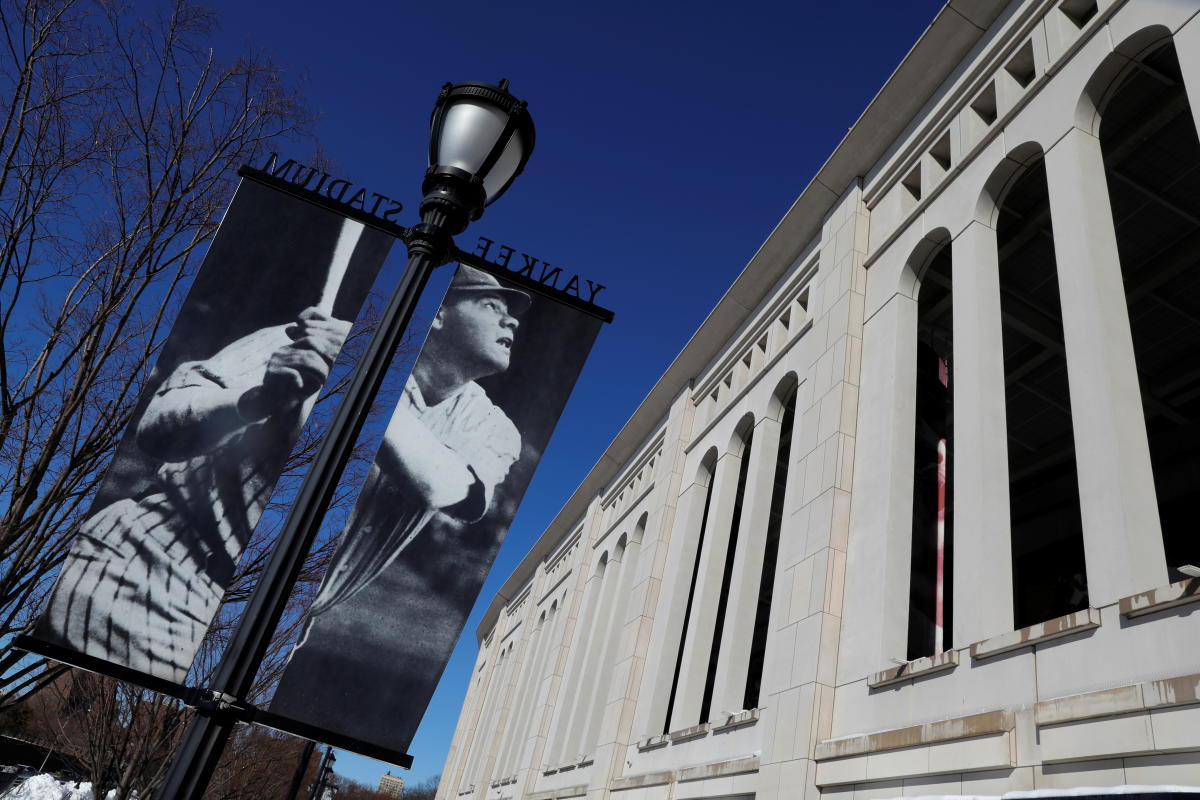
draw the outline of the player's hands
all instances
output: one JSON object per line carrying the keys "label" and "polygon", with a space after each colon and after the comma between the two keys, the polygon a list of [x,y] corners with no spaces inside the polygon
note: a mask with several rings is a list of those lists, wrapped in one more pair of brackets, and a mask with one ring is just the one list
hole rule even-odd
{"label": "player's hands", "polygon": [[335,319],[317,308],[307,308],[284,331],[294,341],[272,353],[266,368],[259,402],[267,405],[284,406],[300,401],[319,390],[324,383],[335,358],[351,327],[350,323]]}

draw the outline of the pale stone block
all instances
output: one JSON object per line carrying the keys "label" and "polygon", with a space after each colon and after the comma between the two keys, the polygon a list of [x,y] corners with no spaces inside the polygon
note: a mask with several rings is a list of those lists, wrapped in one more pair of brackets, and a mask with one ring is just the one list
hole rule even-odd
{"label": "pale stone block", "polygon": [[1200,749],[1200,705],[1192,705],[1155,710],[1150,713],[1150,720],[1153,730],[1153,740],[1155,748],[1159,750],[1170,750],[1190,748]]}
{"label": "pale stone block", "polygon": [[820,613],[813,616],[820,618],[820,648],[818,653],[817,670],[817,680],[826,685],[832,686],[836,681],[837,648],[840,631],[840,618],[827,613]]}
{"label": "pale stone block", "polygon": [[1122,759],[1118,759],[1038,765],[1033,767],[1034,789],[1068,789],[1083,786],[1105,787],[1122,785],[1126,782]]}
{"label": "pale stone block", "polygon": [[761,692],[764,697],[794,686],[790,679],[797,626],[793,624],[789,624],[771,633],[768,637],[768,643],[764,665],[763,683]]}
{"label": "pale stone block", "polygon": [[1196,703],[1200,701],[1200,674],[1194,674],[1167,679],[1151,681],[1141,685],[1142,696],[1145,708],[1153,708],[1161,706]]}
{"label": "pale stone block", "polygon": [[[824,788],[819,788],[813,796],[806,795],[802,800],[845,800],[854,800],[854,784],[842,786],[831,786]],[[814,769],[814,773],[819,773],[819,770]]]}
{"label": "pale stone block", "polygon": [[[808,530],[811,513],[811,505],[807,505],[790,507],[785,503],[784,514],[781,526],[778,559],[778,563],[781,568],[794,566],[806,557]],[[800,480],[793,481],[789,475],[789,488],[799,484]]]}
{"label": "pale stone block", "polygon": [[847,551],[851,512],[851,493],[845,490],[836,488],[832,492],[834,505],[830,531],[829,547],[833,548],[843,553]]}
{"label": "pale stone block", "polygon": [[1122,755],[1132,753],[1144,753],[1155,749],[1150,717],[1142,712],[1124,715],[1039,727],[1042,760],[1047,762],[1064,761],[1099,755]]}
{"label": "pale stone block", "polygon": [[965,795],[999,795],[1012,791],[1030,791],[1034,789],[1033,767],[1018,767],[1016,768],[964,773],[961,777],[961,793]]}
{"label": "pale stone block", "polygon": [[945,652],[928,657],[916,659],[901,665],[877,672],[869,677],[867,683],[868,687],[874,689],[913,679],[920,676],[924,676],[953,669],[959,665],[959,652],[955,650],[950,650]]}
{"label": "pale stone block", "polygon": [[846,363],[842,378],[845,382],[855,385],[859,385],[861,370],[862,339],[857,336],[850,336],[847,340],[848,342]]}
{"label": "pale stone block", "polygon": [[807,528],[804,557],[809,558],[829,546],[834,514],[834,493],[830,491],[823,491],[812,498]]}
{"label": "pale stone block", "polygon": [[1132,618],[1167,610],[1178,606],[1200,601],[1200,579],[1189,578],[1164,586],[1121,598],[1119,604],[1122,616]]}
{"label": "pale stone block", "polygon": [[[849,488],[838,479],[842,476],[841,448],[846,438],[840,434],[835,434],[823,444],[823,464],[819,492],[826,492],[833,487]],[[823,541],[827,543],[828,539],[828,528],[823,533]]]}
{"label": "pale stone block", "polygon": [[810,582],[807,588],[807,596],[804,601],[804,610],[802,617],[821,611],[824,607],[824,599],[826,594],[829,568],[829,549],[824,547],[804,562],[810,565]]}
{"label": "pale stone block", "polygon": [[814,614],[796,623],[795,648],[793,652],[790,676],[791,685],[798,686],[818,679],[818,662],[822,637],[822,614]]}
{"label": "pale stone block", "polygon": [[1015,766],[1012,750],[1012,734],[1008,732],[960,740],[935,743],[929,746],[929,771],[935,773],[955,771],[966,771]]}
{"label": "pale stone block", "polygon": [[835,385],[835,360],[837,348],[829,348],[818,360],[813,369],[812,378],[815,393],[823,396]]}
{"label": "pale stone block", "polygon": [[840,432],[852,437],[856,434],[858,405],[858,390],[856,386],[850,384],[842,383],[841,408],[841,417],[839,423]]}
{"label": "pale stone block", "polygon": [[892,798],[898,798],[903,796],[903,781],[899,780],[882,781],[864,784],[857,784],[855,787],[854,800],[888,800]]}
{"label": "pale stone block", "polygon": [[1159,785],[1200,786],[1200,753],[1190,752],[1186,753],[1164,754],[1124,759],[1125,781],[1131,785]]}
{"label": "pale stone block", "polygon": [[1108,716],[1135,711],[1140,711],[1143,707],[1141,689],[1137,686],[1126,686],[1112,689],[1071,696],[1040,702],[1035,707],[1035,718],[1038,725],[1047,725],[1096,717]]}
{"label": "pale stone block", "polygon": [[814,582],[813,568],[815,564],[815,556],[805,560],[798,565],[788,570],[791,577],[789,584],[790,588],[788,596],[780,597],[780,601],[787,603],[788,612],[786,618],[787,625],[793,624],[808,616],[811,612],[811,588]]}
{"label": "pale stone block", "polygon": [[[817,434],[820,421],[820,405],[801,405],[798,396],[797,405],[798,415],[794,429],[792,451],[793,466],[801,459],[810,453],[816,448],[818,441]],[[805,381],[804,386],[812,386],[812,381]]]}
{"label": "pale stone block", "polygon": [[[1130,624],[1121,620],[1118,605],[1102,608],[1103,624],[1091,634],[1054,646],[1037,648],[1038,671],[1037,684],[1042,699],[1077,694],[1088,691],[1158,679],[1164,676],[1184,676],[1196,673],[1197,657],[1196,641],[1200,641],[1200,615],[1171,613]],[[1175,688],[1187,694],[1187,680]],[[1145,653],[1154,653],[1153,659],[1147,659]]]}
{"label": "pale stone block", "polygon": [[962,781],[961,776],[957,775],[915,778],[905,779],[903,783],[905,797],[939,795],[957,795],[962,793]]}
{"label": "pale stone block", "polygon": [[838,456],[837,474],[833,486],[838,489],[849,491],[851,490],[853,478],[854,458],[857,440],[855,436],[844,435],[840,437]]}
{"label": "pale stone block", "polygon": [[679,799],[727,796],[733,794],[733,777],[720,777],[706,780],[697,780],[677,783],[674,790],[674,797]]}
{"label": "pale stone block", "polygon": [[854,784],[866,780],[868,756],[864,755],[838,759],[816,762],[816,784],[820,786]]}
{"label": "pale stone block", "polygon": [[830,351],[832,358],[832,365],[831,386],[846,379],[847,365],[849,357],[849,352],[851,348],[851,341],[850,337],[843,337]]}
{"label": "pale stone block", "polygon": [[892,778],[926,774],[930,772],[930,748],[925,746],[872,753],[867,756],[867,773],[866,780],[871,781]]}
{"label": "pale stone block", "polygon": [[804,459],[803,466],[803,480],[801,484],[803,488],[800,503],[807,504],[811,502],[823,491],[822,480],[825,453],[823,445],[817,447],[811,454]]}
{"label": "pale stone block", "polygon": [[1079,611],[971,644],[970,648],[972,659],[985,659],[1032,645],[1082,633],[1098,628],[1101,623],[1101,612],[1093,607]]}
{"label": "pale stone block", "polygon": [[774,712],[774,725],[771,736],[766,743],[765,761],[781,761],[795,757],[800,725],[801,698],[803,694],[803,688],[790,688],[771,696],[771,702]]}
{"label": "pale stone block", "polygon": [[823,395],[821,401],[820,416],[818,424],[818,441],[823,443],[840,430],[843,411],[842,383],[838,383]]}

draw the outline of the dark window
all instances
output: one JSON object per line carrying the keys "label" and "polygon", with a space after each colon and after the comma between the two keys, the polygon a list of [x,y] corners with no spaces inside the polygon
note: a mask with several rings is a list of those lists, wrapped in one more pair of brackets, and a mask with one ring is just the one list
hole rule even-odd
{"label": "dark window", "polygon": [[794,388],[784,404],[769,512],[769,517],[763,556],[763,566],[753,630],[743,708],[748,709],[758,707],[777,562],[780,530],[782,525],[783,507],[789,467],[796,394]]}
{"label": "dark window", "polygon": [[1195,510],[1200,502],[1200,225],[1200,146],[1174,47],[1169,42],[1142,59],[1127,75],[1104,109],[1100,135],[1124,281],[1167,562],[1172,581],[1185,578],[1176,568],[1184,564],[1200,565],[1200,536],[1196,535]]}
{"label": "dark window", "polygon": [[1005,377],[1010,510],[1012,537],[1015,627],[1020,628],[1086,608],[1088,600],[1072,420],[1059,291],[1044,162],[1039,160],[1016,180],[1001,206],[997,228]]}
{"label": "dark window", "polygon": [[953,524],[952,502],[953,434],[953,411],[951,386],[952,330],[951,263],[950,248],[943,245],[923,274],[918,297],[918,334],[916,368],[916,399],[913,486],[913,511],[907,657],[910,661],[951,648]]}

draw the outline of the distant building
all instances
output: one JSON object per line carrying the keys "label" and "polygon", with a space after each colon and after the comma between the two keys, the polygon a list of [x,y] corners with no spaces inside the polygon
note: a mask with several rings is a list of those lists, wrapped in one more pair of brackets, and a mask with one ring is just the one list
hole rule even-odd
{"label": "distant building", "polygon": [[[701,800],[712,798],[840,800],[1147,784],[1200,784],[1200,577],[1200,368],[1200,0],[950,0],[498,592],[478,626],[479,651],[437,800]],[[777,75],[779,104],[799,103],[798,81],[834,81],[843,64],[831,62],[827,74]],[[835,31],[853,65],[854,36]]]}
{"label": "distant building", "polygon": [[394,776],[389,772],[380,778],[377,791],[390,796],[398,798],[402,796],[404,785],[404,779],[398,776]]}

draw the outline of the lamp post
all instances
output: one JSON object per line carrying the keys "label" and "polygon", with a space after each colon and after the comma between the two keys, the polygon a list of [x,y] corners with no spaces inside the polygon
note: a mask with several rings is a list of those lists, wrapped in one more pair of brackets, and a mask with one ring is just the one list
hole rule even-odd
{"label": "lamp post", "polygon": [[496,86],[482,83],[446,84],[439,93],[431,119],[429,166],[424,179],[419,223],[409,230],[409,263],[360,361],[285,520],[275,548],[190,726],[158,795],[166,800],[201,800],[234,725],[250,716],[247,696],[296,579],[376,395],[432,269],[446,261],[454,237],[482,215],[484,207],[499,197],[522,171],[534,146],[534,126],[523,102],[510,95],[506,78]]}

